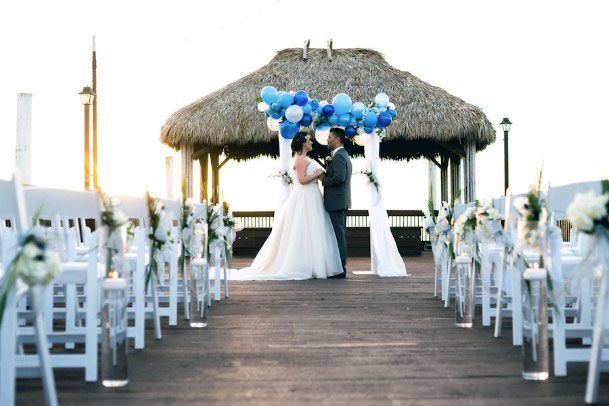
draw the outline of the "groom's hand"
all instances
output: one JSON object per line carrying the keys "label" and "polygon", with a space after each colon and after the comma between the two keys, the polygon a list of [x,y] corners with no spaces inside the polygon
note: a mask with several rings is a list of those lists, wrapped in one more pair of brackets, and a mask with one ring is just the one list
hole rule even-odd
{"label": "groom's hand", "polygon": [[328,157],[326,157],[325,160],[326,162],[330,162],[334,159],[330,156]]}

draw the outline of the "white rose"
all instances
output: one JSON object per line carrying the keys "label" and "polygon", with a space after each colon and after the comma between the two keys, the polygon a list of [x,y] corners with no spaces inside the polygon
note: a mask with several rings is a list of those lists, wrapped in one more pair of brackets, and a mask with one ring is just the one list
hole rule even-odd
{"label": "white rose", "polygon": [[31,260],[32,260],[36,257],[41,254],[41,250],[33,243],[27,243],[22,249],[22,254],[27,258]]}

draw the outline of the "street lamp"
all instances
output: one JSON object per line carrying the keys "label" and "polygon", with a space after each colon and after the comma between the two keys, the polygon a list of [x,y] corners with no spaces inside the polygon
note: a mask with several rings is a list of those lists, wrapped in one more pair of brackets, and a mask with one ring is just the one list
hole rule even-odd
{"label": "street lamp", "polygon": [[90,135],[90,117],[89,115],[90,107],[93,102],[95,95],[91,87],[85,86],[79,94],[82,102],[84,106],[84,189],[89,191],[90,185],[90,141],[89,143]]}
{"label": "street lamp", "polygon": [[511,123],[508,117],[504,117],[500,124],[504,132],[504,181],[505,193],[509,187],[509,169],[508,148],[508,135],[511,127],[512,121]]}

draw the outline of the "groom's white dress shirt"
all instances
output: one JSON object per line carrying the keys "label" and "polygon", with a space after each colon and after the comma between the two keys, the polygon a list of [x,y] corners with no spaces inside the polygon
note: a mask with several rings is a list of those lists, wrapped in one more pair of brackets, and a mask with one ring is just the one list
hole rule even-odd
{"label": "groom's white dress shirt", "polygon": [[341,146],[337,148],[335,148],[335,149],[331,151],[331,156],[334,157],[337,151],[345,147]]}

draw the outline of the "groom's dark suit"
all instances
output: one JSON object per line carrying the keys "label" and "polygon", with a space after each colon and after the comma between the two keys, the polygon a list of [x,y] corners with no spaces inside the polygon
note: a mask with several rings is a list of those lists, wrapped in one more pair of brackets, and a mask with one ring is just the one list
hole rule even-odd
{"label": "groom's dark suit", "polygon": [[324,187],[324,205],[326,210],[329,214],[336,236],[343,269],[346,273],[346,235],[345,237],[347,211],[351,204],[350,185],[352,170],[351,160],[347,152],[344,148],[340,148],[335,153],[332,159],[326,169],[326,173],[322,183]]}

